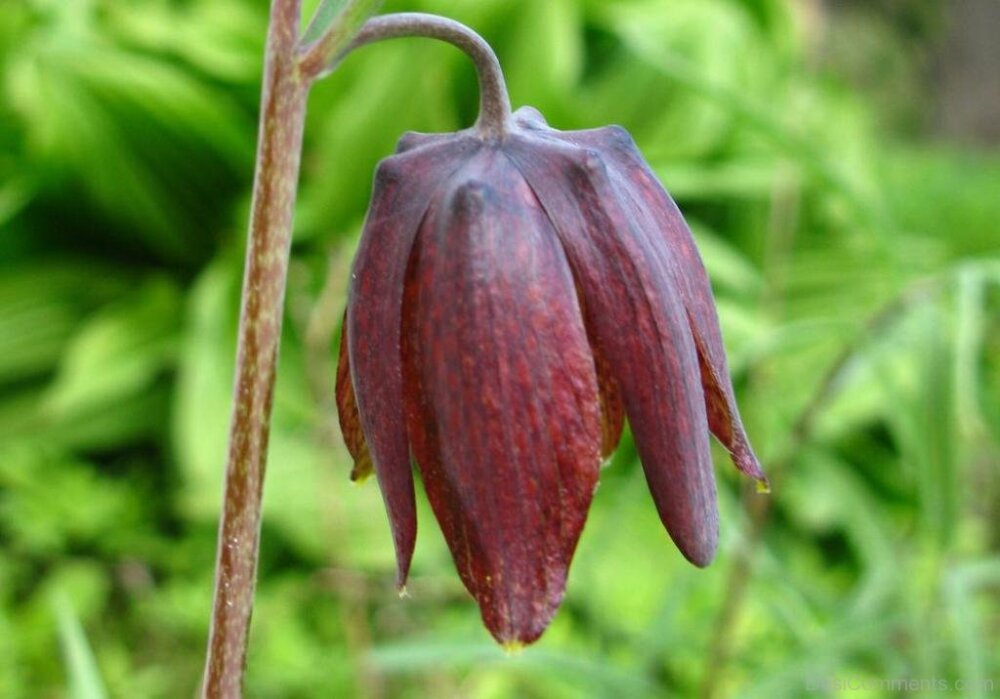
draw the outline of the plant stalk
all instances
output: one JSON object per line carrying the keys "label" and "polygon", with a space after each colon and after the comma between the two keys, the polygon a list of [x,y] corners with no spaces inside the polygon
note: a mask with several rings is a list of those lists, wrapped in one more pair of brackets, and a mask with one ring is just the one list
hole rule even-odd
{"label": "plant stalk", "polygon": [[223,509],[219,532],[214,602],[202,696],[211,699],[240,697],[253,601],[260,530],[261,501],[280,336],[308,88],[299,75],[297,51],[301,0],[272,0],[264,71],[257,157],[246,258]]}
{"label": "plant stalk", "polygon": [[436,39],[454,45],[468,55],[476,68],[480,91],[480,108],[476,128],[482,135],[493,138],[502,138],[509,128],[511,116],[511,106],[505,81],[498,59],[490,46],[479,34],[459,22],[435,15],[420,13],[395,13],[372,18],[365,22],[346,48],[336,47],[321,39],[305,47],[301,59],[302,73],[309,78],[320,77],[336,67],[350,52],[371,43],[394,38],[419,37]]}
{"label": "plant stalk", "polygon": [[481,83],[481,112],[476,128],[486,136],[501,138],[509,123],[511,111],[504,80],[496,56],[480,36],[457,22],[429,15],[395,14],[370,20],[359,29],[360,22],[373,10],[378,0],[350,0],[316,40],[302,48],[299,37],[300,0],[272,0],[264,70],[257,156],[245,267],[223,509],[220,521],[213,612],[201,695],[208,699],[241,697],[253,603],[260,534],[262,493],[280,338],[308,91],[313,81],[330,71],[350,50],[379,40],[405,36],[425,36],[450,42],[469,54],[476,66]]}

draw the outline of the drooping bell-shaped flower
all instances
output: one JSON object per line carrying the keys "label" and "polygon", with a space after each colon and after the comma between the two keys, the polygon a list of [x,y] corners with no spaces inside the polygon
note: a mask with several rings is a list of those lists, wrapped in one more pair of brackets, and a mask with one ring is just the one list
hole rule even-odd
{"label": "drooping bell-shaped flower", "polygon": [[511,115],[503,103],[489,123],[455,134],[404,136],[396,154],[379,165],[368,215],[352,273],[336,393],[344,437],[356,463],[354,479],[375,471],[385,501],[396,546],[399,585],[407,578],[416,532],[412,455],[463,582],[478,602],[486,626],[501,643],[530,643],[542,634],[562,600],[568,571],[605,458],[614,450],[627,416],[659,517],[683,555],[698,567],[709,564],[717,548],[718,518],[708,431],[728,449],[737,468],[764,484],[765,478],[749,444],[736,407],[710,284],[686,223],[627,133],[617,126],[569,133],[550,128],[537,111],[526,107]]}

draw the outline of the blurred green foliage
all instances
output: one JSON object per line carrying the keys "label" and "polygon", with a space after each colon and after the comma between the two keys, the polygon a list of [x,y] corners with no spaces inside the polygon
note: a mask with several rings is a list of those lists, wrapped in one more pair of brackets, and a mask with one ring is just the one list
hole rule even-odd
{"label": "blurred green foliage", "polygon": [[[376,487],[353,488],[332,405],[335,346],[348,269],[377,163],[405,130],[451,130],[471,123],[476,103],[473,71],[457,51],[425,41],[393,42],[361,52],[315,89],[311,103],[273,432],[247,693],[255,697],[358,696],[373,697],[780,696],[838,695],[830,679],[1000,679],[1000,151],[966,149],[926,138],[918,46],[935,40],[934,8],[839,23],[786,0],[416,0],[386,3],[385,10],[439,11],[472,25],[496,45],[516,104],[533,103],[560,129],[620,123],[629,128],[691,221],[713,279],[745,420],[776,487],[762,508],[719,452],[722,555],[706,572],[685,564],[659,525],[628,439],[606,472],[573,568],[564,608],[539,645],[509,659],[492,645],[463,589],[425,502],[409,600],[395,599],[391,540]],[[207,632],[266,7],[264,0],[17,0],[0,3],[0,697],[188,697],[198,684]],[[836,39],[825,56],[816,47],[827,33]]]}

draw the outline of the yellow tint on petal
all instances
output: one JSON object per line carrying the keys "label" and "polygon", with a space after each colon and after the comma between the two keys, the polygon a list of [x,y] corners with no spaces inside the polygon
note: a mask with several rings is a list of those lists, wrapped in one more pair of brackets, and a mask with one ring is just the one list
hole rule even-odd
{"label": "yellow tint on petal", "polygon": [[350,476],[351,481],[355,486],[360,486],[367,482],[373,473],[373,469],[370,458],[367,453],[367,447],[361,458],[355,464]]}

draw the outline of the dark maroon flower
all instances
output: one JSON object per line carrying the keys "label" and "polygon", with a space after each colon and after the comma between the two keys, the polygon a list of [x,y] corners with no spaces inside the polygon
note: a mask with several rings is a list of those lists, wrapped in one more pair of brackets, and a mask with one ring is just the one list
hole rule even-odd
{"label": "dark maroon flower", "polygon": [[764,483],[765,478],[744,433],[735,403],[710,285],[687,225],[625,131],[617,126],[569,133],[550,129],[536,110],[521,109],[499,138],[472,130],[446,135],[406,135],[396,154],[379,165],[370,210],[352,274],[337,390],[341,422],[359,477],[374,469],[384,496],[396,545],[399,585],[407,578],[416,530],[411,454],[415,458],[431,503],[465,585],[478,602],[487,628],[503,643],[528,643],[541,636],[563,597],[567,573],[598,479],[602,460],[616,448],[626,414],[660,518],[683,555],[698,567],[709,564],[716,550],[718,514],[708,435],[709,429],[730,452],[738,469]]}

